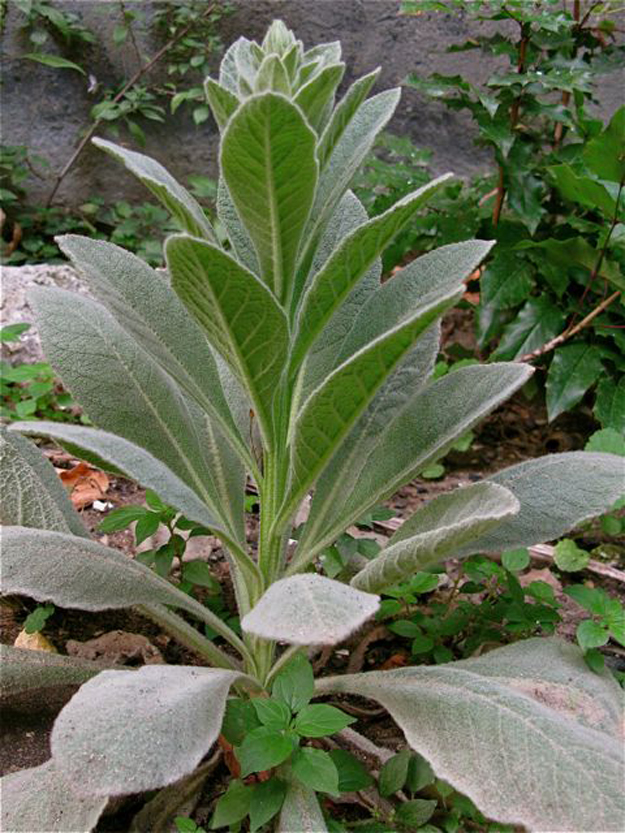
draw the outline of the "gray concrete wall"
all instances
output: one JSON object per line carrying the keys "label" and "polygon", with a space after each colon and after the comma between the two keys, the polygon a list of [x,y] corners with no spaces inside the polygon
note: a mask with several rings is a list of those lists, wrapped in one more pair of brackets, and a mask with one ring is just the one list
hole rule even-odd
{"label": "gray concrete wall", "polygon": [[[382,71],[376,90],[398,85],[411,70],[424,75],[434,72],[461,74],[473,82],[482,83],[497,67],[495,60],[487,60],[478,50],[448,55],[445,48],[496,25],[476,23],[461,12],[451,15],[432,13],[415,16],[399,16],[399,0],[232,0],[236,13],[223,19],[220,32],[226,45],[242,34],[259,40],[272,18],[281,17],[307,45],[340,39],[348,67],[343,86],[381,64]],[[3,143],[23,144],[50,161],[50,174],[60,170],[75,146],[79,132],[86,125],[94,100],[87,90],[87,80],[77,73],[52,69],[18,58],[30,48],[19,28],[21,17],[10,0],[4,36],[1,95]],[[434,149],[434,171],[450,170],[466,175],[488,168],[490,155],[474,146],[475,130],[466,114],[452,112],[406,87],[390,130],[410,136],[419,146]],[[163,126],[153,122],[142,123],[149,138],[145,152],[157,158],[182,180],[190,173],[215,173],[217,135],[212,120],[196,128],[188,115],[175,114]],[[59,191],[58,202],[75,206],[94,194],[110,200],[145,196],[114,163],[92,147],[86,151]],[[123,49],[88,48],[79,58],[97,79],[105,83],[127,76],[136,69],[136,57],[127,44]],[[56,0],[56,5],[78,12],[86,25],[100,33],[100,42],[111,44],[110,33],[120,12],[116,0]],[[606,76],[600,91],[598,111],[606,118],[623,102],[625,70]],[[152,54],[159,46],[148,26],[140,41],[147,55]],[[50,184],[32,179],[28,184],[33,199],[44,197]],[[148,17],[155,0],[125,3],[128,8],[141,8]]]}

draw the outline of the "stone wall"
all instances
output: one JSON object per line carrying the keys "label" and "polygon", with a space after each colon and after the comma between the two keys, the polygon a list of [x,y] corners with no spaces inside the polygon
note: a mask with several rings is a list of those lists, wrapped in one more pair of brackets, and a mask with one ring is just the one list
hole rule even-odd
{"label": "stone wall", "polygon": [[[348,70],[342,87],[381,64],[383,69],[376,90],[400,84],[410,71],[460,73],[473,82],[483,82],[497,66],[477,51],[447,54],[446,46],[462,41],[495,24],[477,24],[462,13],[451,15],[431,13],[417,17],[398,15],[399,0],[233,0],[235,13],[223,19],[221,31],[226,46],[240,35],[259,39],[272,19],[280,16],[306,44],[341,39]],[[76,72],[55,70],[18,58],[30,48],[19,29],[20,15],[9,0],[3,47],[1,98],[3,142],[26,145],[49,161],[51,173],[58,172],[70,155],[95,99],[88,93],[88,81]],[[475,130],[466,114],[452,112],[405,87],[399,109],[389,128],[394,132],[408,135],[420,146],[434,149],[434,171],[452,170],[465,175],[488,168],[490,155],[474,147]],[[163,125],[152,122],[142,124],[148,135],[146,151],[165,164],[181,180],[191,173],[215,173],[217,135],[212,120],[198,127],[180,111]],[[145,193],[100,152],[90,147],[64,182],[57,201],[75,206],[94,194],[107,200],[145,198]],[[97,80],[107,83],[129,75],[137,68],[131,48],[105,51],[99,48],[87,51],[80,60]],[[54,0],[57,5],[79,13],[85,24],[98,33],[102,43],[112,43],[110,35],[120,10],[116,0]],[[606,76],[601,88],[599,111],[606,118],[622,103],[625,84],[625,71]],[[33,179],[28,184],[33,200],[49,192],[49,184]],[[158,46],[147,26],[141,45],[147,55],[153,54]],[[126,8],[141,7],[147,18],[157,0],[126,1]]]}

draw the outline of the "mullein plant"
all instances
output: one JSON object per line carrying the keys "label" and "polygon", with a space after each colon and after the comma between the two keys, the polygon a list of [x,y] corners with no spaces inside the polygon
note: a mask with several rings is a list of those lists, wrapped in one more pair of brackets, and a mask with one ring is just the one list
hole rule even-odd
{"label": "mullein plant", "polygon": [[[337,41],[307,49],[277,20],[260,45],[241,37],[225,53],[218,80],[207,79],[206,96],[220,131],[218,221],[213,228],[195,201],[158,162],[100,139],[94,143],[124,164],[164,203],[181,229],[165,241],[166,275],[113,244],[72,235],[59,238],[59,246],[88,281],[93,298],[41,287],[30,295],[46,355],[97,428],[28,421],[2,431],[3,591],[88,611],[134,606],[202,657],[208,667],[153,665],[136,670],[102,669],[90,662],[3,647],[3,691],[10,694],[66,683],[83,683],[55,720],[48,763],[6,776],[2,781],[4,830],[92,830],[111,797],[160,789],[194,773],[221,730],[228,702],[286,695],[289,668],[300,668],[311,646],[339,644],[377,612],[380,591],[450,557],[497,552],[550,540],[611,506],[624,490],[624,459],[606,453],[570,452],[528,461],[432,500],[408,519],[382,550],[344,584],[317,574],[316,559],[348,526],[441,456],[455,441],[526,382],[532,370],[515,362],[472,365],[433,381],[441,318],[462,296],[463,281],[482,261],[493,243],[476,239],[449,245],[420,257],[382,285],[379,254],[450,177],[440,176],[371,220],[348,185],[399,102],[398,89],[369,96],[378,71],[358,79],[335,105],[345,67]],[[411,748],[426,758],[437,775],[471,798],[486,816],[533,830],[621,830],[624,823],[620,691],[609,674],[592,674],[574,646],[550,639],[530,639],[460,662],[319,679],[307,698],[339,693],[377,699],[401,728]],[[210,610],[137,561],[90,539],[47,462],[23,434],[52,438],[82,458],[135,480],[223,542],[243,629],[240,637]],[[294,760],[288,721],[263,727],[280,753],[272,759],[280,785],[272,823],[278,831],[324,831],[327,826],[312,782]],[[246,543],[244,504],[246,476],[253,478],[260,497],[260,534],[256,550]],[[309,516],[293,548],[292,519],[312,490]],[[209,626],[222,640],[208,640],[192,622]]]}

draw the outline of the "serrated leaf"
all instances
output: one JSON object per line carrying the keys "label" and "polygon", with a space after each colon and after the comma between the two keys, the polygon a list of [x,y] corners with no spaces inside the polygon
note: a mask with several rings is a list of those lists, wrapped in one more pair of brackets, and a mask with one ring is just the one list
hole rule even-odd
{"label": "serrated leaf", "polygon": [[[85,277],[91,290],[127,332],[137,340],[190,397],[216,421],[232,446],[244,461],[250,456],[245,443],[239,434],[223,391],[216,362],[201,328],[192,319],[167,281],[139,258],[114,244],[73,235],[67,235],[55,238],[58,245]],[[224,465],[226,469],[236,467],[235,460],[228,460]]]}
{"label": "serrated leaf", "polygon": [[566,572],[575,572],[584,569],[587,565],[590,559],[590,554],[579,548],[572,539],[563,539],[557,543],[554,549],[554,560],[558,568]]}
{"label": "serrated leaf", "polygon": [[253,833],[273,818],[280,810],[284,801],[287,790],[287,784],[278,778],[273,777],[267,781],[256,784],[252,796],[250,806],[250,833]]}
{"label": "serrated leaf", "polygon": [[16,525],[65,532],[88,538],[89,534],[75,511],[61,482],[50,463],[33,444],[16,433],[0,428],[0,522],[4,525]]}
{"label": "serrated leaf", "polygon": [[572,267],[582,267],[591,272],[600,264],[599,272],[600,276],[605,278],[617,288],[625,290],[625,280],[619,265],[605,257],[599,260],[599,251],[580,235],[569,239],[561,240],[552,238],[538,242],[531,240],[523,241],[515,245],[517,249],[533,248],[544,251],[546,255],[555,267],[567,270]]}
{"label": "serrated leaf", "polygon": [[167,261],[172,277],[172,286],[183,302],[205,330],[209,339],[248,391],[267,441],[271,438],[271,403],[286,357],[288,342],[288,329],[285,316],[270,292],[257,278],[225,253],[204,242],[183,236],[173,236],[168,239],[166,246]]}
{"label": "serrated leaf", "polygon": [[493,258],[486,268],[480,280],[481,292],[481,303],[491,305],[497,309],[513,307],[524,301],[529,294],[532,287],[532,269],[529,263],[522,257],[511,252],[505,252]]}
{"label": "serrated leaf", "polygon": [[296,781],[292,781],[288,786],[287,792],[276,829],[276,833],[327,833],[327,827],[315,792]]}
{"label": "serrated leaf", "polygon": [[625,434],[625,376],[616,381],[608,377],[600,380],[597,386],[595,402],[593,413],[604,428],[611,428]]}
{"label": "serrated leaf", "polygon": [[352,579],[351,585],[360,589],[375,592],[410,578],[415,572],[438,563],[447,557],[453,556],[470,541],[486,533],[517,514],[520,508],[519,502],[511,492],[493,483],[480,482],[437,497],[411,516],[391,538],[381,553]]}
{"label": "serrated leaf", "polygon": [[[619,689],[609,675],[590,675],[577,648],[553,639],[533,639],[490,652],[484,657],[436,666],[410,668],[320,680],[317,693],[346,692],[375,699],[385,707],[404,732],[411,746],[430,761],[437,775],[472,800],[484,814],[499,821],[524,826],[530,831],[557,830],[619,830],[625,824],[623,754],[618,727],[622,710]],[[465,743],[458,745],[458,737],[465,737]]]}
{"label": "serrated leaf", "polygon": [[312,205],[317,177],[317,164],[315,156],[315,135],[296,106],[282,96],[271,92],[249,98],[233,115],[223,136],[221,148],[221,169],[231,197],[255,246],[264,282],[282,302],[289,298],[293,288],[291,283],[303,231]]}
{"label": "serrated leaf", "polygon": [[339,796],[339,777],[336,765],[328,753],[322,750],[309,747],[304,747],[295,751],[292,758],[291,765],[293,773],[298,780],[305,786],[317,792],[323,792],[335,796]]}
{"label": "serrated leaf", "polygon": [[282,732],[269,727],[262,726],[253,730],[245,737],[241,746],[237,748],[236,755],[241,767],[241,776],[245,778],[252,773],[268,770],[284,762],[291,754],[293,750],[290,738]]}
{"label": "serrated leaf", "polygon": [[394,755],[385,762],[381,768],[378,783],[378,787],[380,794],[384,797],[388,797],[404,787],[408,774],[408,769],[412,753],[407,748]]}
{"label": "serrated leaf", "polygon": [[425,203],[452,175],[447,174],[434,180],[396,203],[383,214],[370,220],[357,228],[341,242],[312,279],[303,298],[298,318],[292,360],[293,367],[297,367],[323,328],[387,245]]}
{"label": "serrated leaf", "polygon": [[616,207],[616,201],[600,182],[587,176],[578,176],[570,165],[562,165],[550,166],[546,169],[556,181],[556,186],[565,199],[575,202],[586,208],[602,211],[605,217],[612,217]]}
{"label": "serrated leaf", "polygon": [[549,420],[553,421],[558,415],[570,409],[580,401],[585,393],[597,380],[603,372],[603,367],[601,350],[595,345],[580,343],[578,344],[568,344],[557,348],[548,371],[546,385],[546,401]]}
{"label": "serrated leaf", "polygon": [[522,307],[513,319],[504,328],[498,345],[491,357],[499,360],[511,360],[541,347],[562,331],[565,319],[562,309],[554,304],[547,297],[541,296],[536,298],[530,298]]}
{"label": "serrated leaf", "polygon": [[319,738],[339,732],[356,721],[356,720],[340,710],[328,704],[310,704],[303,707],[295,717],[294,728],[297,733],[305,737]]}
{"label": "serrated leaf", "polygon": [[163,204],[183,231],[195,236],[217,243],[217,238],[202,208],[186,189],[182,187],[160,163],[143,154],[125,148],[100,138],[92,139],[94,144],[118,160],[148,188]]}
{"label": "serrated leaf", "polygon": [[0,644],[0,658],[2,666],[2,673],[0,677],[0,693],[4,698],[25,692],[52,686],[81,684],[100,672],[103,668],[92,661],[42,651],[24,650]]}
{"label": "serrated leaf", "polygon": [[136,671],[105,671],[84,685],[62,710],[55,723],[51,738],[52,760],[78,794],[96,796],[124,795],[149,790],[172,783],[193,770],[209,750],[219,733],[229,688],[242,675],[232,671],[181,666],[147,665]]}
{"label": "serrated leaf", "polygon": [[492,476],[487,480],[503,486],[515,495],[521,507],[517,515],[499,525],[494,531],[478,538],[460,551],[459,555],[481,552],[497,552],[557,539],[581,522],[604,512],[621,496],[625,477],[625,459],[611,454],[583,452],[568,452],[559,454],[548,455],[510,467]]}
{"label": "serrated leaf", "polygon": [[292,712],[296,713],[308,704],[314,693],[314,677],[312,667],[306,656],[300,652],[293,657],[277,675],[273,683],[272,690],[273,697],[279,698],[287,704]]}
{"label": "serrated leaf", "polygon": [[520,387],[533,372],[523,365],[500,365],[464,367],[416,391],[413,396],[399,398],[401,407],[391,410],[373,433],[365,455],[359,441],[360,435],[357,425],[344,453],[340,449],[317,484],[308,522],[300,539],[299,547],[308,553],[317,551],[333,540],[350,524],[414,476],[433,460],[443,456],[456,439]]}
{"label": "serrated leaf", "polygon": [[230,118],[236,110],[239,105],[238,98],[212,78],[207,77],[204,83],[204,89],[211,111],[220,131],[224,130]]}
{"label": "serrated leaf", "polygon": [[0,786],[2,793],[2,806],[1,815],[2,829],[14,833],[33,833],[33,831],[52,831],[59,833],[70,830],[83,831],[93,829],[108,802],[108,796],[90,796],[80,797],[74,794],[72,787],[55,767],[53,761],[47,761],[44,765],[8,774],[0,779]]}
{"label": "serrated leaf", "polygon": [[608,630],[603,624],[590,619],[586,619],[577,625],[576,636],[580,647],[585,651],[595,648],[601,647],[609,641],[610,635]]}
{"label": "serrated leaf", "polygon": [[329,754],[338,772],[338,792],[352,792],[366,789],[373,784],[373,778],[366,769],[364,765],[352,754],[342,749],[339,748],[330,750]]}
{"label": "serrated leaf", "polygon": [[620,182],[625,175],[625,152],[623,148],[623,136],[625,132],[625,107],[620,107],[614,114],[608,126],[603,132],[589,140],[585,145],[583,151],[584,160],[589,168],[601,178],[616,182]]}
{"label": "serrated leaf", "polygon": [[280,580],[271,585],[254,607],[240,622],[243,630],[266,639],[275,639],[300,645],[319,644],[335,644],[345,639],[378,610],[379,599],[373,595],[356,591],[339,582],[314,574],[302,574]]}

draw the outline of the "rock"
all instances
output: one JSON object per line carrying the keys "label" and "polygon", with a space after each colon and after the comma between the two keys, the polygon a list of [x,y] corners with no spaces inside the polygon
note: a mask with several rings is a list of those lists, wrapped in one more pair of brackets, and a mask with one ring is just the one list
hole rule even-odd
{"label": "rock", "polygon": [[66,265],[30,264],[25,266],[13,267],[6,266],[2,268],[2,283],[3,291],[0,306],[0,314],[3,325],[26,322],[32,325],[21,337],[19,341],[2,344],[2,358],[13,363],[17,360],[23,362],[39,362],[44,360],[39,337],[33,323],[34,317],[28,302],[28,291],[37,286],[54,286],[85,294],[89,294],[85,281],[74,269]]}
{"label": "rock", "polygon": [[52,653],[58,653],[53,644],[40,632],[28,633],[23,629],[18,635],[14,643],[14,647],[27,650],[44,651]]}
{"label": "rock", "polygon": [[119,630],[115,630],[104,634],[96,638],[83,642],[69,639],[66,644],[67,653],[72,656],[90,660],[95,660],[113,665],[124,665],[159,664],[164,662],[161,652],[144,636]]}

